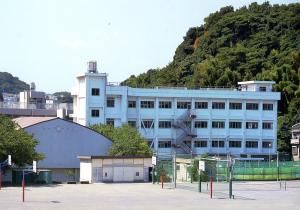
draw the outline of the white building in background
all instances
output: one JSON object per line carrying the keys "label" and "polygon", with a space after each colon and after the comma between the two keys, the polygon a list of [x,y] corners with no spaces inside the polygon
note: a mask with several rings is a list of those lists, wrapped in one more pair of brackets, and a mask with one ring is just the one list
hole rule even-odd
{"label": "white building in background", "polygon": [[74,113],[72,116],[74,121],[82,125],[103,124],[111,124],[117,127],[127,123],[137,128],[141,134],[149,141],[149,145],[158,153],[171,153],[175,148],[178,153],[208,154],[217,155],[234,154],[238,156],[256,157],[266,155],[275,154],[277,150],[277,103],[280,98],[280,93],[272,91],[272,81],[257,81],[239,82],[240,89],[211,88],[191,89],[174,87],[136,88],[111,84],[107,82],[107,73],[97,73],[97,61],[89,61],[87,72],[77,76],[77,85],[72,89]]}

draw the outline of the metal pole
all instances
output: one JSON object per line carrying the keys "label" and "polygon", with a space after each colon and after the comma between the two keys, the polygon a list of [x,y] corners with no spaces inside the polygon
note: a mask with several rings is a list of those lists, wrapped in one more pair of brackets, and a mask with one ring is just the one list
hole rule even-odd
{"label": "metal pole", "polygon": [[201,170],[199,170],[199,192],[201,192]]}
{"label": "metal pole", "polygon": [[232,196],[232,171],[233,173],[232,166],[232,160],[230,156],[229,163],[229,197],[231,200]]}
{"label": "metal pole", "polygon": [[271,154],[271,144],[269,142],[269,168],[270,168]]}
{"label": "metal pole", "polygon": [[2,183],[2,167],[0,163],[0,189],[1,191]]}
{"label": "metal pole", "polygon": [[22,202],[26,201],[25,200],[25,173],[23,170],[23,172],[22,176],[23,174],[22,179]]}
{"label": "metal pole", "polygon": [[212,200],[212,186],[213,188],[212,183],[212,176],[210,176],[210,197]]}
{"label": "metal pole", "polygon": [[279,153],[277,150],[277,182],[279,179]]}
{"label": "metal pole", "polygon": [[174,184],[174,188],[176,188],[176,154],[174,151],[173,158],[173,172]]}

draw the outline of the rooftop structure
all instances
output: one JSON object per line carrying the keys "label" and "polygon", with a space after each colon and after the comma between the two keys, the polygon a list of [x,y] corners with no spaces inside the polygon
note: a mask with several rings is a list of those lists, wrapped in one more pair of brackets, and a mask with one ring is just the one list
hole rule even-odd
{"label": "rooftop structure", "polygon": [[102,124],[111,124],[117,127],[127,123],[137,128],[148,141],[153,150],[158,153],[170,153],[174,151],[178,153],[199,154],[208,153],[212,155],[225,155],[229,153],[244,157],[259,157],[264,155],[275,154],[277,150],[277,102],[280,98],[280,93],[272,91],[272,81],[251,81],[238,83],[242,88],[208,88],[192,89],[173,87],[135,88],[108,83],[106,73],[93,72],[89,71],[77,76],[77,84],[72,90],[74,112],[72,116],[74,121],[83,125]]}

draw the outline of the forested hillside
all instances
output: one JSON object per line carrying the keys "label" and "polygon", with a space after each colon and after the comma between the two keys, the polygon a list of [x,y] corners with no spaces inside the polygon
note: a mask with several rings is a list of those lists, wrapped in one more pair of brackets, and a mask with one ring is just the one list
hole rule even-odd
{"label": "forested hillside", "polygon": [[236,87],[238,81],[255,80],[271,80],[275,81],[274,91],[278,91],[282,93],[279,108],[278,145],[279,151],[290,152],[289,138],[282,131],[283,124],[286,123],[290,126],[300,119],[300,88],[299,84],[300,76],[300,3],[285,5],[271,5],[267,2],[260,5],[256,3],[235,10],[230,6],[222,8],[204,19],[205,24],[198,27],[190,28],[187,32],[182,43],[177,48],[172,62],[162,69],[152,69],[138,76],[133,75],[122,83],[125,85],[136,87],[171,86],[185,86],[190,88],[194,88],[210,86],[217,86]]}
{"label": "forested hillside", "polygon": [[26,83],[20,80],[19,79],[18,77],[14,77],[14,76],[7,72],[0,72],[0,101],[2,98],[2,92],[13,93],[19,93],[19,92],[24,90],[28,90],[30,86]]}

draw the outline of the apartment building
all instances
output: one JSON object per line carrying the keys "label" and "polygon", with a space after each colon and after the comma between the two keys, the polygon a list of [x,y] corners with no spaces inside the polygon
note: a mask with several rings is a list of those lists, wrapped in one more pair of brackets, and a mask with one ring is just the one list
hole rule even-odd
{"label": "apartment building", "polygon": [[72,89],[71,93],[74,98],[73,103],[74,112],[72,116],[74,121],[85,126],[96,124],[111,124],[116,127],[126,123],[137,128],[141,134],[148,140],[150,147],[159,154],[169,154],[173,152],[197,155],[205,153],[212,155],[222,155],[231,154],[244,157],[257,157],[276,153],[277,149],[277,103],[280,98],[280,93],[272,91],[273,81],[255,81],[239,82],[239,87],[235,89],[221,88],[208,88],[192,89],[173,87],[135,88],[108,83],[106,73],[97,73],[97,61],[89,61],[87,72],[76,77],[77,85]]}

